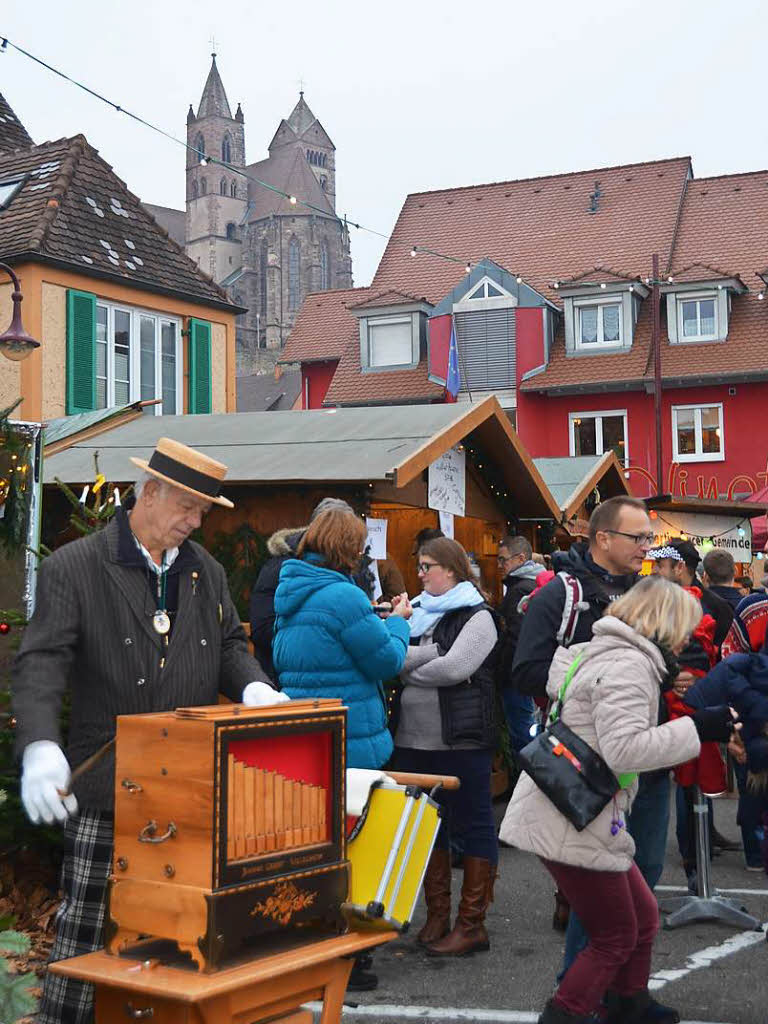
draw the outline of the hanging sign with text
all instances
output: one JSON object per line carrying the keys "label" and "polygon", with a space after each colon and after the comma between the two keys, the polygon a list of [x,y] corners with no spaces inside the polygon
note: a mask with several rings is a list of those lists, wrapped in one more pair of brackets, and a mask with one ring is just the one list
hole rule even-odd
{"label": "hanging sign with text", "polygon": [[385,519],[379,519],[366,517],[367,537],[366,544],[366,548],[370,557],[374,559],[382,560],[387,558],[387,531],[388,521]]}
{"label": "hanging sign with text", "polygon": [[428,507],[435,510],[452,513],[458,516],[465,516],[465,483],[466,461],[464,449],[452,448],[445,452],[428,467]]}
{"label": "hanging sign with text", "polygon": [[696,547],[702,556],[712,547],[728,551],[737,562],[751,561],[752,531],[750,521],[731,516],[718,516],[700,513],[681,513],[664,511],[653,522],[656,546],[662,546],[684,534]]}

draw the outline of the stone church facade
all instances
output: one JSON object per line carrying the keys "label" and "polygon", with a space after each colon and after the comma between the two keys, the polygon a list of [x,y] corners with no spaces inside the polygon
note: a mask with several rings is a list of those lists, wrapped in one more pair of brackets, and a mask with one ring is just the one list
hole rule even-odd
{"label": "stone church facade", "polygon": [[[237,318],[237,374],[273,371],[306,295],[312,291],[352,287],[352,273],[348,230],[335,211],[336,169],[334,144],[305,101],[303,91],[289,117],[281,121],[269,145],[267,158],[252,164],[246,163],[244,114],[239,103],[233,116],[214,57],[196,114],[191,105],[187,117],[186,202],[183,243],[189,256],[248,311]],[[181,235],[181,212],[150,206],[150,211],[171,234]],[[304,201],[293,203],[280,192]]]}

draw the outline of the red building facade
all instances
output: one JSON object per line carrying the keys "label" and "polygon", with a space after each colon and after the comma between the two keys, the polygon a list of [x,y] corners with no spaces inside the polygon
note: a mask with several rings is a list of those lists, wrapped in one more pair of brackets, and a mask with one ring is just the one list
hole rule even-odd
{"label": "red building facade", "polygon": [[[459,401],[495,393],[514,420],[521,439],[534,457],[599,454],[613,447],[625,467],[632,490],[642,496],[663,492],[685,497],[732,498],[756,493],[768,484],[768,302],[763,300],[768,230],[768,172],[694,180],[690,158],[678,159],[408,196],[371,287],[308,297],[286,349],[285,360],[300,362],[308,384],[307,407],[445,401],[444,374],[429,349],[430,323],[450,314],[458,343],[462,384]],[[654,254],[659,257],[662,479],[657,480],[651,266]]]}

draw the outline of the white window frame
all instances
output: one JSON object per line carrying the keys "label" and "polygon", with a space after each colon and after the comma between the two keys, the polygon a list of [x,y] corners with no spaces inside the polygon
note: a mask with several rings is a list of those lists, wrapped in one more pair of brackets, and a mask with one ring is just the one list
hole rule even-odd
{"label": "white window frame", "polygon": [[[577,351],[586,352],[591,352],[601,349],[615,349],[624,347],[625,332],[624,317],[624,305],[621,295],[607,295],[597,298],[574,299],[574,329],[575,347]],[[582,343],[580,310],[586,307],[594,307],[598,309],[598,340],[594,342]],[[603,317],[600,309],[608,305],[619,307],[619,338],[615,340],[600,340],[603,333]]]}
{"label": "white window frame", "polygon": [[178,415],[183,413],[183,360],[182,333],[183,323],[181,318],[158,311],[97,299],[96,306],[107,310],[107,353],[106,408],[115,406],[114,345],[114,331],[115,313],[122,312],[130,316],[129,343],[129,359],[130,377],[128,402],[141,401],[141,376],[140,320],[144,316],[152,318],[155,323],[155,393],[153,397],[161,399],[159,403],[146,409],[147,414],[162,415],[162,325],[171,322],[176,328],[175,374],[176,408],[172,414]]}
{"label": "white window frame", "polygon": [[601,456],[605,454],[602,425],[602,417],[622,417],[623,421],[624,443],[624,454],[623,463],[625,468],[629,466],[628,425],[627,409],[615,409],[613,410],[585,411],[569,412],[569,453],[570,457],[576,457],[575,433],[574,429],[576,421],[591,418],[596,420],[596,429],[595,429],[597,456]]}
{"label": "white window frame", "polygon": [[[509,292],[497,281],[486,275],[471,288],[460,301],[453,304],[453,312],[467,312],[506,308],[517,306],[518,302],[517,298]],[[495,296],[478,298],[472,298],[480,291],[487,292],[488,284],[503,294]]]}
{"label": "white window frame", "polygon": [[[368,319],[367,330],[367,367],[373,371],[394,368],[405,368],[414,366],[413,345],[413,314],[408,313],[381,317],[373,317]],[[371,327],[381,327],[395,324],[407,324],[410,338],[408,361],[395,363],[373,363],[372,358],[372,348]]]}
{"label": "white window frame", "polygon": [[[684,292],[676,294],[677,316],[677,344],[688,344],[719,340],[718,324],[719,310],[718,295],[717,291],[707,290],[699,292]],[[700,302],[703,300],[712,300],[714,305],[714,332],[709,334],[699,334],[692,336],[685,336],[683,332],[683,303],[690,301]],[[697,320],[700,327],[701,319],[699,306]]]}
{"label": "white window frame", "polygon": [[[724,426],[723,403],[709,402],[672,406],[671,412],[672,418],[672,433],[673,455],[674,461],[681,462],[706,462],[725,461],[725,445]],[[702,410],[713,408],[718,409],[719,421],[720,453],[705,453],[701,450],[703,446],[702,433]],[[692,453],[680,453],[678,449],[678,433],[677,414],[679,410],[695,410],[694,424],[696,452]]]}

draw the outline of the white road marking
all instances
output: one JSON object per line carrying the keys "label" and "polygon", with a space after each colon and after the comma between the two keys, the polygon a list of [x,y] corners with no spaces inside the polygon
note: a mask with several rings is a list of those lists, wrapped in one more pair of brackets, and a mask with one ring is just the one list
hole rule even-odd
{"label": "white road marking", "polygon": [[766,929],[768,929],[768,921],[761,926],[760,931],[742,932],[731,936],[721,943],[690,954],[684,967],[677,969],[661,970],[654,973],[649,980],[649,989],[655,991],[663,987],[670,982],[679,980],[694,971],[707,967],[713,962],[734,954],[762,942],[766,942]]}
{"label": "white road marking", "polygon": [[[715,887],[714,892],[723,895],[768,896],[768,889],[727,888],[723,888]],[[654,891],[688,893],[687,887],[682,886],[662,885],[657,885]]]}
{"label": "white road marking", "polygon": [[[356,1018],[377,1017],[382,1019],[413,1020],[425,1021],[430,1020],[473,1022],[480,1024],[536,1024],[539,1018],[539,1012],[533,1012],[476,1008],[435,1007],[419,1006],[400,1006],[388,1004],[361,1004],[356,1007],[343,1006],[343,1020],[352,1020]],[[316,1013],[321,1009],[321,1003],[309,1003],[304,1005]],[[717,1024],[717,1022],[685,1021],[681,1024]]]}

